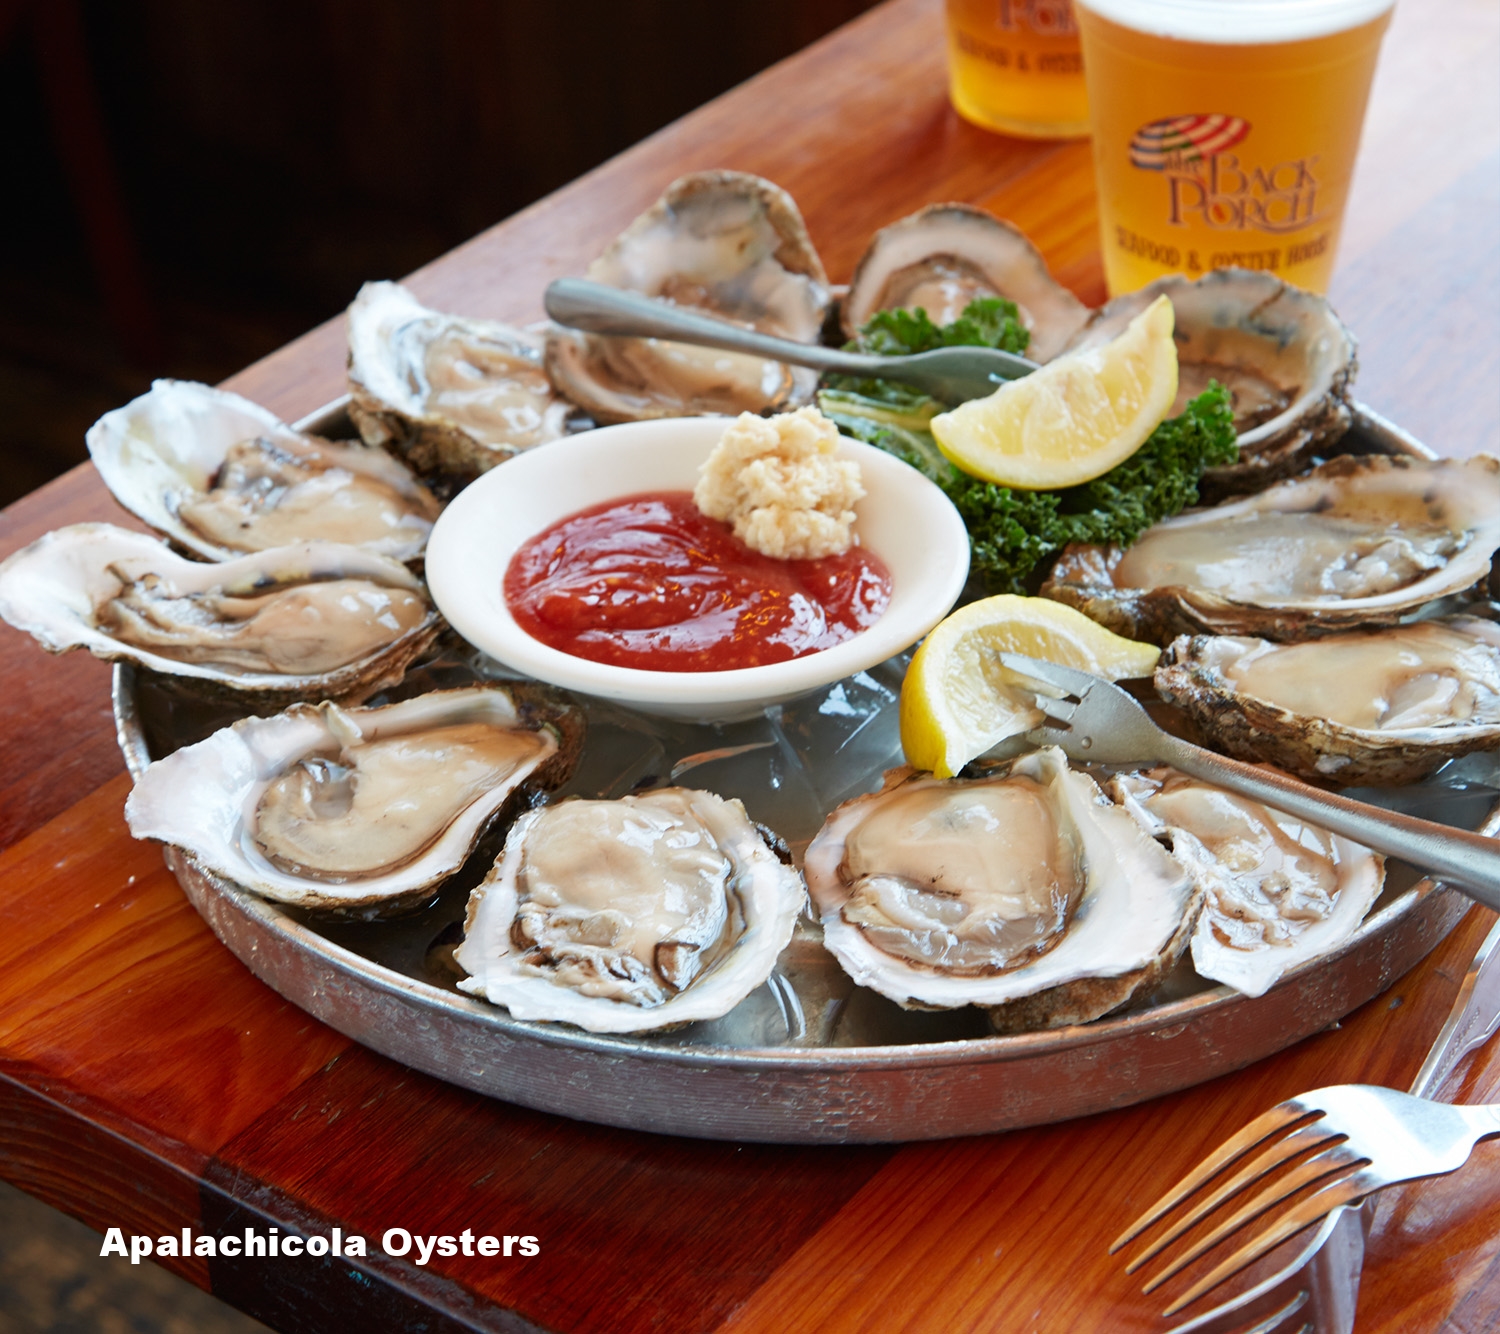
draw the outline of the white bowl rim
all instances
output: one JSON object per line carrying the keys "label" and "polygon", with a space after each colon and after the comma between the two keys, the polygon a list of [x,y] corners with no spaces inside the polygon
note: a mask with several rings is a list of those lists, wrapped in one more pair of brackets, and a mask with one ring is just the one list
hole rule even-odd
{"label": "white bowl rim", "polygon": [[[602,427],[553,441],[511,458],[470,483],[441,513],[428,540],[425,572],[435,604],[459,634],[503,664],[528,676],[591,696],[674,708],[722,705],[726,707],[790,698],[870,668],[916,643],[947,613],[964,587],[970,548],[962,519],[946,495],[921,473],[876,447],[841,436],[839,456],[859,461],[867,495],[857,508],[902,506],[913,541],[899,552],[870,547],[892,573],[892,602],[871,627],[837,645],[802,657],[763,666],[715,671],[659,671],[609,665],[569,654],[535,640],[514,621],[499,589],[505,570],[521,543],[563,518],[602,502],[654,491],[691,489],[697,466],[716,442],[730,419],[708,416],[660,419]],[[599,470],[620,466],[633,452],[656,455],[642,462],[663,467],[662,456],[695,455],[691,473],[679,468],[679,481],[600,489]],[[539,493],[548,503],[524,508],[537,514],[524,536],[512,542],[495,538],[496,515]]]}

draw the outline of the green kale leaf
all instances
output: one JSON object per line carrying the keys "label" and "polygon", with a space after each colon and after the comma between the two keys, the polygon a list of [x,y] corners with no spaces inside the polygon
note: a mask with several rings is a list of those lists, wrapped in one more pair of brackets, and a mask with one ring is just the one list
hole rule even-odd
{"label": "green kale leaf", "polygon": [[1020,323],[1018,308],[1014,303],[999,297],[986,297],[971,301],[957,320],[942,326],[936,325],[922,308],[885,310],[873,315],[846,349],[874,355],[908,355],[948,346],[987,346],[1019,354],[1025,352],[1029,342],[1029,331]]}
{"label": "green kale leaf", "polygon": [[1039,565],[1070,543],[1130,545],[1150,526],[1197,502],[1199,481],[1205,468],[1237,462],[1238,452],[1228,391],[1213,381],[1205,391],[1189,402],[1180,416],[1164,421],[1129,459],[1090,483],[1057,491],[1022,492],[959,473],[944,488],[959,510],[970,531],[973,573],[993,592],[1025,593],[1028,578]]}

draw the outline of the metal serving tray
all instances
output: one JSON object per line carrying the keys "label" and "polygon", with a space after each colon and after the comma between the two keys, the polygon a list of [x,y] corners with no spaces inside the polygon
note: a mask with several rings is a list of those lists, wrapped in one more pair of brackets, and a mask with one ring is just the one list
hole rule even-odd
{"label": "metal serving tray", "polygon": [[[344,1034],[396,1060],[469,1089],[541,1110],[623,1127],[706,1138],[797,1143],[919,1140],[1006,1130],[1080,1116],[1170,1093],[1252,1063],[1329,1026],[1385,988],[1433,949],[1466,912],[1469,900],[1392,862],[1382,896],[1359,931],[1338,952],[1293,971],[1259,999],[1202,982],[1185,962],[1143,1009],[1090,1024],[1015,1036],[990,1036],[980,1011],[908,1012],[849,981],[805,922],[768,982],[722,1019],[643,1037],[596,1036],[562,1025],[517,1021],[504,1010],[458,993],[451,958],[469,889],[488,869],[478,856],[419,914],[386,922],[329,921],[259,899],[169,847],[165,857],[191,902],[226,946],[270,987]],[[589,700],[584,759],[564,793],[616,796],[660,782],[680,781],[736,797],[800,851],[833,805],[877,786],[882,769],[901,762],[896,710],[904,657],[749,722],[714,727],[669,723]],[[231,722],[237,714],[177,692],[170,682],[116,666],[113,694],[119,741],[133,775],[155,758]],[[1474,756],[1417,787],[1362,793],[1368,800],[1490,833],[1500,831],[1500,757]],[[450,655],[420,670],[388,698],[506,673],[487,659]],[[1361,407],[1345,451],[1431,455],[1410,436]],[[338,403],[298,425],[336,434],[344,405]]]}

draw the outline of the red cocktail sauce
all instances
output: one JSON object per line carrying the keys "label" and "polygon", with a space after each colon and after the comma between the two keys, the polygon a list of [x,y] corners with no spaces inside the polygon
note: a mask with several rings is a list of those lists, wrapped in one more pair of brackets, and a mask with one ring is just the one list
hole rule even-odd
{"label": "red cocktail sauce", "polygon": [[762,555],[736,538],[728,526],[699,513],[688,491],[640,494],[589,508],[558,522],[522,545],[504,574],[503,594],[518,624],[536,639],[563,652],[602,663],[658,671],[719,671],[763,665],[808,655],[841,643],[874,623],[890,601],[891,580],[882,562],[857,546],[829,558],[783,561]]}

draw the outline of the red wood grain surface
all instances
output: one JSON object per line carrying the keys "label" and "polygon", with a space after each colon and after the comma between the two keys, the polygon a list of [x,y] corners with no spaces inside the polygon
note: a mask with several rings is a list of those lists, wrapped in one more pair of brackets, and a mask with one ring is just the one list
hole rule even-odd
{"label": "red wood grain surface", "polygon": [[[1237,1074],[1120,1112],[1013,1134],[892,1148],[794,1149],[692,1142],[594,1127],[477,1098],[367,1052],[283,1002],[221,948],[181,895],[155,848],[130,841],[119,813],[127,785],[113,738],[105,667],[80,655],[50,659],[19,634],[0,634],[0,1173],[96,1226],[163,1233],[182,1227],[341,1227],[373,1242],[366,1262],[175,1261],[173,1267],[282,1328],[645,1330],[1157,1330],[1163,1323],[1104,1248],[1129,1218],[1219,1140],[1282,1096],[1334,1081],[1409,1083],[1490,917],[1476,909],[1428,961],[1334,1029]],[[834,279],[846,278],[872,230],[935,199],[974,201],[1020,224],[1067,284],[1091,303],[1103,298],[1088,145],[1029,143],[987,135],[961,122],[946,105],[937,0],[894,0],[412,276],[417,293],[443,308],[519,321],[538,318],[544,283],[583,265],[679,172],[722,165],[764,173],[795,194]],[[1448,454],[1496,447],[1500,350],[1495,188],[1500,122],[1491,104],[1500,24],[1491,0],[1408,0],[1398,10],[1377,80],[1334,299],[1362,337],[1361,395]],[[1360,1331],[1488,1330],[1500,1319],[1500,1147],[1482,1144],[1464,1173],[1391,1191],[1382,1200],[1361,1286]],[[232,387],[294,418],[342,391],[343,331],[334,321],[234,377]],[[0,556],[63,522],[123,517],[86,467],[0,513]],[[537,1235],[542,1253],[532,1258],[382,1258],[378,1238],[388,1228]],[[1500,1052],[1474,1057],[1448,1096],[1466,1101],[1500,1099]]]}

